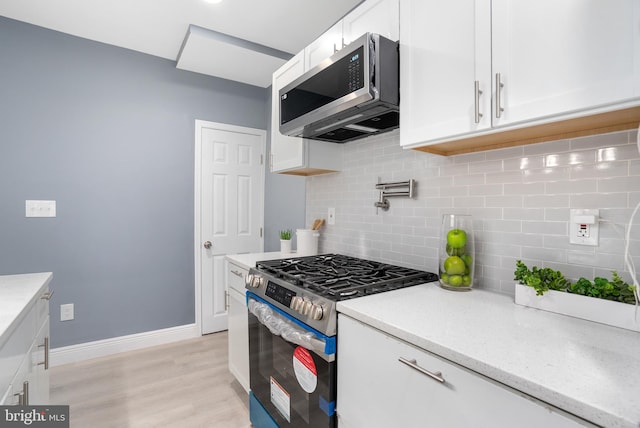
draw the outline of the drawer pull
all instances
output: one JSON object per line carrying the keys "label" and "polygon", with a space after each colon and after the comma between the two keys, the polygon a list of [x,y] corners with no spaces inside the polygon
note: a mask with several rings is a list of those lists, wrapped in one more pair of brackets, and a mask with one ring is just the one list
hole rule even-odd
{"label": "drawer pull", "polygon": [[53,295],[54,293],[54,291],[52,290],[43,294],[40,298],[41,299],[49,301]]}
{"label": "drawer pull", "polygon": [[38,347],[44,347],[44,361],[37,364],[39,365],[43,365],[45,370],[49,370],[49,351],[50,353],[49,337],[45,337],[43,345],[38,345]]}
{"label": "drawer pull", "polygon": [[409,366],[410,367],[420,372],[441,383],[445,383],[445,379],[442,376],[442,372],[431,372],[417,365],[416,359],[408,360],[402,357],[399,357],[398,361]]}
{"label": "drawer pull", "polygon": [[496,95],[496,101],[495,99],[496,106],[496,110],[495,114],[496,118],[501,118],[504,109],[501,104],[501,99],[502,91],[504,87],[501,77],[501,73],[496,73],[495,77]]}
{"label": "drawer pull", "polygon": [[476,124],[479,124],[481,119],[483,116],[481,112],[480,111],[480,96],[483,92],[480,88],[480,82],[476,80],[474,83],[474,98],[475,116],[474,120]]}
{"label": "drawer pull", "polygon": [[239,271],[233,270],[231,270],[231,274],[232,273],[237,276],[241,278],[243,278],[243,273]]}

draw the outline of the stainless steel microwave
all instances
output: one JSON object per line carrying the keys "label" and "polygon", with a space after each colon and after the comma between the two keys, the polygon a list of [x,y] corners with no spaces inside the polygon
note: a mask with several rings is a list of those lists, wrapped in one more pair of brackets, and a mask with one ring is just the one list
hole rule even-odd
{"label": "stainless steel microwave", "polygon": [[398,43],[387,39],[377,34],[366,33],[280,90],[279,127],[282,134],[338,143],[342,143],[395,129],[399,126],[399,54]]}

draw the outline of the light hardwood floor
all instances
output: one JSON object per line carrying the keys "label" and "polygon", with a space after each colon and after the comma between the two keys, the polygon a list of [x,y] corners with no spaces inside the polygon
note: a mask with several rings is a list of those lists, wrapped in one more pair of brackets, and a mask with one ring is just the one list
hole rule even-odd
{"label": "light hardwood floor", "polygon": [[230,373],[227,364],[227,331],[193,339],[51,368],[51,403],[70,405],[70,428],[148,428],[152,427],[199,428],[237,428],[250,427],[247,394]]}

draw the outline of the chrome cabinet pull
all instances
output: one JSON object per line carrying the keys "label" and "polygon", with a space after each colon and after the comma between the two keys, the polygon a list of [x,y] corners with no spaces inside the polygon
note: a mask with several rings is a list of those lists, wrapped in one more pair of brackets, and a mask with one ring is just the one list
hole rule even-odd
{"label": "chrome cabinet pull", "polygon": [[476,79],[474,86],[474,97],[475,103],[474,101],[475,111],[475,123],[478,124],[480,123],[480,120],[483,116],[481,112],[480,111],[480,96],[483,92],[480,88],[480,82]]}
{"label": "chrome cabinet pull", "polygon": [[409,366],[410,367],[420,372],[441,383],[445,383],[445,379],[442,376],[442,372],[431,372],[417,365],[416,359],[408,360],[402,357],[399,357],[398,361]]}
{"label": "chrome cabinet pull", "polygon": [[24,401],[24,393],[22,392],[20,392],[13,395],[18,397],[18,405],[22,406],[26,405]]}
{"label": "chrome cabinet pull", "polygon": [[225,294],[225,310],[227,310],[228,312],[229,306],[229,298],[230,296],[228,291],[226,291]]}
{"label": "chrome cabinet pull", "polygon": [[496,118],[500,118],[504,109],[501,104],[501,101],[502,89],[504,85],[501,80],[501,73],[496,73],[495,86],[496,84]]}
{"label": "chrome cabinet pull", "polygon": [[232,273],[237,276],[241,278],[243,278],[243,273],[239,271],[231,270],[231,274]]}
{"label": "chrome cabinet pull", "polygon": [[44,369],[47,370],[49,369],[49,354],[50,348],[49,341],[49,337],[45,337],[44,339],[44,343],[42,345],[38,345],[39,348],[44,346],[44,361],[37,364],[40,365],[44,365]]}
{"label": "chrome cabinet pull", "polygon": [[41,299],[49,301],[53,295],[54,293],[54,291],[52,290],[43,294],[40,298]]}
{"label": "chrome cabinet pull", "polygon": [[23,384],[23,395],[24,405],[29,405],[29,383],[28,381],[24,381]]}

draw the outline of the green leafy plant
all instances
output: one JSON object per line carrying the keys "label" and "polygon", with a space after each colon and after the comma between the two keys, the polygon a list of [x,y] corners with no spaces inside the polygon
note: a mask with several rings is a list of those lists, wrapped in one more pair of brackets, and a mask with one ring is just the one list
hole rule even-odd
{"label": "green leafy plant", "polygon": [[528,268],[522,261],[518,260],[516,263],[516,270],[514,273],[514,279],[518,280],[521,283],[533,287],[536,291],[536,295],[542,295],[549,290],[555,290],[559,291],[564,290],[569,286],[569,282],[560,271],[557,271],[550,268],[539,268],[535,266],[530,270]]}
{"label": "green leafy plant", "polygon": [[290,240],[292,236],[292,230],[290,229],[286,229],[288,230],[281,230],[279,233],[281,241],[282,240]]}
{"label": "green leafy plant", "polygon": [[549,290],[565,291],[571,293],[631,304],[635,304],[634,286],[630,285],[623,280],[616,271],[612,271],[612,281],[605,278],[596,277],[592,282],[585,278],[581,278],[574,283],[570,283],[559,271],[555,271],[549,268],[544,268],[540,269],[534,266],[531,270],[519,259],[516,263],[516,269],[514,273],[514,279],[519,281],[519,283],[533,287],[536,291],[536,295],[542,295]]}

